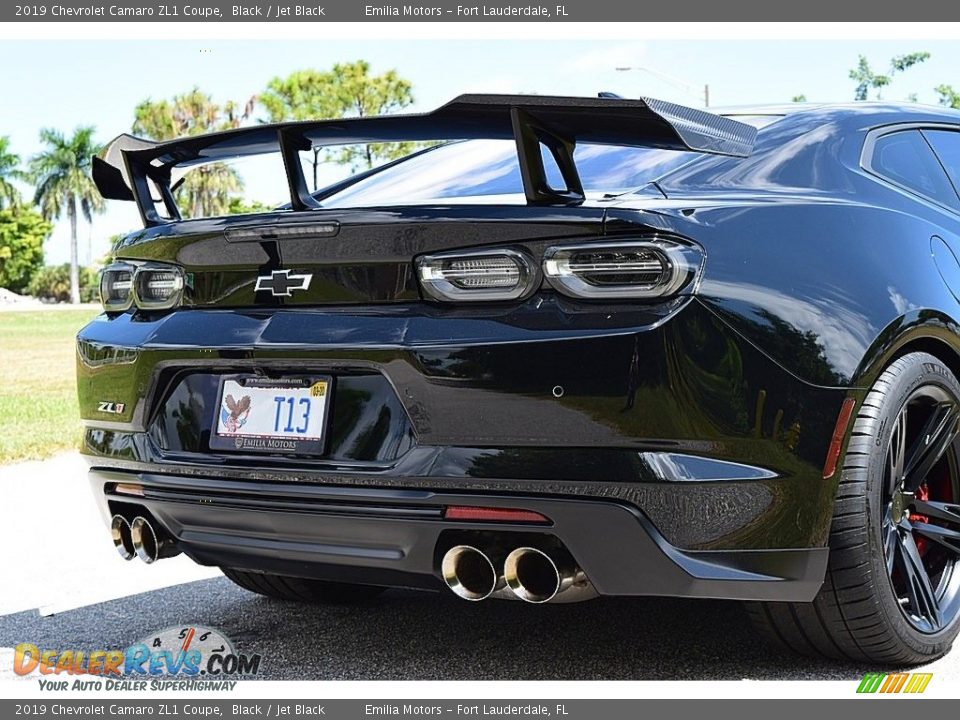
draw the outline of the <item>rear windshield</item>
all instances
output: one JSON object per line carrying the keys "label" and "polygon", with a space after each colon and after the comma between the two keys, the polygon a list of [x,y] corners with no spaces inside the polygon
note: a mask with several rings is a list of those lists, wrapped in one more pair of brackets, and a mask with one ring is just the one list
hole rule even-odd
{"label": "rear windshield", "polygon": [[[515,142],[508,140],[471,140],[446,144],[409,158],[323,199],[324,207],[363,207],[442,203],[466,203],[471,201],[525,203]],[[655,149],[583,144],[577,147],[574,156],[585,192],[590,195],[616,194],[639,188],[696,157],[697,153]],[[554,187],[564,186],[558,169],[548,154],[545,159],[548,183]]]}

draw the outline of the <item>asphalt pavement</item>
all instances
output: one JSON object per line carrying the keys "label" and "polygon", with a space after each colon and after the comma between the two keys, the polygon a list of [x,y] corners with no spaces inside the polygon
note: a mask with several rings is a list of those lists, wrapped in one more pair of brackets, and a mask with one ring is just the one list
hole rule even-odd
{"label": "asphalt pavement", "polygon": [[[601,599],[579,604],[535,606],[511,601],[464,602],[451,594],[393,590],[364,606],[308,606],[266,599],[234,586],[214,569],[200,568],[181,556],[149,566],[117,558],[88,493],[82,461],[73,454],[47,461],[0,467],[0,487],[6,500],[0,507],[0,557],[7,580],[0,588],[0,679],[11,679],[12,648],[21,641],[52,648],[122,648],[163,627],[192,624],[216,628],[232,639],[239,653],[262,655],[261,679],[465,680],[502,679],[604,680],[639,679],[761,680],[770,679],[859,679],[868,668],[807,660],[770,651],[758,641],[738,603],[665,599]],[[960,651],[927,667],[942,679],[960,679]]]}

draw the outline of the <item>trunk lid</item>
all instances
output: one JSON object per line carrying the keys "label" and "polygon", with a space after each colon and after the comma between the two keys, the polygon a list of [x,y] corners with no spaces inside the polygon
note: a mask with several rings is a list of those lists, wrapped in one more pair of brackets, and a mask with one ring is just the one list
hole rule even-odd
{"label": "trunk lid", "polygon": [[[453,249],[503,245],[527,247],[536,253],[551,242],[603,235],[604,207],[541,207],[505,206],[445,206],[313,211],[307,221],[301,213],[276,213],[257,217],[243,216],[195,220],[152,227],[128,236],[117,249],[117,260],[173,262],[183,267],[188,277],[184,305],[203,307],[241,307],[391,303],[419,301],[420,295],[412,261],[417,255]],[[254,290],[261,277],[261,291]]]}

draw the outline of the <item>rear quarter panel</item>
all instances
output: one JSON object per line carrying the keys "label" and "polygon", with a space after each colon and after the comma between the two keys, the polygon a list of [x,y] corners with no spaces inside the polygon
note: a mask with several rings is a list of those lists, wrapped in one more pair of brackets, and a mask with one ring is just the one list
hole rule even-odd
{"label": "rear quarter panel", "polygon": [[[836,125],[811,131],[812,137],[748,160],[717,159],[668,191],[671,203],[659,211],[662,227],[701,242],[707,255],[698,298],[707,307],[789,371],[810,384],[834,387],[868,387],[889,361],[911,342],[937,343],[951,356],[958,352],[959,286],[948,287],[931,254],[931,238],[940,237],[960,258],[960,217],[872,176],[860,167],[860,154],[867,128]],[[607,214],[610,233],[630,232],[632,210],[622,204]],[[960,280],[959,266],[952,276]]]}

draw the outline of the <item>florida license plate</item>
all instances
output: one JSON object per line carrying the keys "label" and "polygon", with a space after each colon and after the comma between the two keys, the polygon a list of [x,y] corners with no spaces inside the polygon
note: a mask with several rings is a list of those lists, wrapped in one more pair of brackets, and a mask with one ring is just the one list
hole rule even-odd
{"label": "florida license plate", "polygon": [[211,449],[253,452],[302,454],[323,454],[326,420],[332,384],[330,377],[302,377],[274,379],[260,377],[233,376],[224,378],[221,382],[217,415],[210,441]]}

